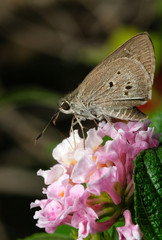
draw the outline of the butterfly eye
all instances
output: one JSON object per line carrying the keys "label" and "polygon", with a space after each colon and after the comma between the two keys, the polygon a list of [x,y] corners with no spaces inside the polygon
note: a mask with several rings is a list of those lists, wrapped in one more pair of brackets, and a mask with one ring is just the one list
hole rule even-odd
{"label": "butterfly eye", "polygon": [[64,101],[61,105],[61,108],[64,110],[70,110],[70,106],[68,102]]}

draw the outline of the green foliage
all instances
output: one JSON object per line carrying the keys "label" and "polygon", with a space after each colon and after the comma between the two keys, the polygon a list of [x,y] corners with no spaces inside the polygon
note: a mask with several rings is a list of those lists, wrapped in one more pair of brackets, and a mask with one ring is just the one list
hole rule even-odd
{"label": "green foliage", "polygon": [[74,239],[70,236],[71,234],[72,229],[73,231],[75,230],[71,227],[66,225],[61,225],[63,226],[59,226],[56,230],[54,234],[42,233],[37,233],[23,239],[16,239],[19,240],[67,240],[65,239],[70,240]]}
{"label": "green foliage", "polygon": [[41,233],[35,233],[37,234],[33,234],[32,236],[27,237],[23,239],[17,239],[20,240],[55,240],[53,239],[58,240],[62,240],[69,239],[70,240],[69,236],[68,238],[66,236],[57,234],[53,234]]}
{"label": "green foliage", "polygon": [[136,165],[134,171],[135,195],[135,210],[136,220],[140,228],[144,235],[144,239],[151,240],[158,240],[162,239],[162,207],[161,203],[162,193],[162,179],[161,175],[162,171],[162,146],[157,148],[150,149],[142,152],[140,154],[136,159],[135,163]]}
{"label": "green foliage", "polygon": [[103,147],[108,140],[112,140],[112,138],[108,136],[104,136],[103,139],[103,144],[102,142]]}

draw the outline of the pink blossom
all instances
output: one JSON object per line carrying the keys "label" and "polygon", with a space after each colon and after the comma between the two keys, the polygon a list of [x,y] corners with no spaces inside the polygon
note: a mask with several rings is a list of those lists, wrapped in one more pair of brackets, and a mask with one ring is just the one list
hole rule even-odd
{"label": "pink blossom", "polygon": [[42,176],[44,179],[45,184],[47,185],[51,184],[57,180],[65,173],[66,173],[66,171],[65,167],[59,164],[54,165],[50,170],[48,170],[44,171],[40,169],[37,173],[37,175]]}
{"label": "pink blossom", "polygon": [[[47,198],[43,200],[36,200],[30,207],[40,207],[40,210],[36,211],[34,218],[37,219],[37,226],[43,228],[48,232],[52,233],[60,225],[67,224],[78,229],[78,239],[80,240],[86,237],[91,233],[95,234],[98,232],[104,231],[110,228],[122,213],[126,203],[130,201],[134,191],[132,176],[134,167],[133,162],[140,151],[157,146],[158,146],[158,136],[154,134],[154,129],[149,127],[150,122],[147,120],[144,122],[130,122],[128,123],[118,122],[113,125],[112,124],[103,122],[99,123],[98,129],[90,129],[87,133],[87,137],[85,140],[85,149],[83,140],[79,135],[77,130],[68,138],[62,141],[53,151],[53,157],[59,162],[48,171],[39,170],[37,174],[43,177],[47,188],[42,189]],[[139,232],[137,227],[132,224],[129,211],[125,211],[124,215],[126,220],[126,226],[118,229],[120,239],[141,239],[139,238],[128,238],[128,236],[137,236]],[[103,137],[109,136],[112,138],[103,145]],[[96,221],[101,219],[107,215],[107,220],[100,222]]]}
{"label": "pink blossom", "polygon": [[123,214],[125,219],[125,226],[121,227],[117,227],[117,230],[119,234],[119,240],[141,240],[142,238],[142,233],[141,233],[138,225],[139,224],[135,225],[132,223],[131,214],[129,210],[125,210]]}
{"label": "pink blossom", "polygon": [[[160,137],[153,133],[154,129],[148,127],[151,121],[147,120],[144,122],[128,122],[128,124],[122,122],[118,122],[114,124],[115,130],[112,130],[112,125],[108,124],[102,124],[104,123],[99,124],[98,134],[101,136],[110,134],[113,140],[106,141],[105,145],[100,152],[96,152],[100,162],[104,163],[111,162],[117,166],[118,170],[118,176],[119,188],[123,187],[127,180],[127,184],[131,181],[133,172],[133,162],[138,154],[142,151],[146,149],[158,146],[158,138]],[[112,134],[109,133],[111,129]]]}
{"label": "pink blossom", "polygon": [[[52,154],[55,159],[61,164],[66,167],[68,167],[71,165],[75,164],[75,162],[78,158],[78,155],[81,156],[78,154],[75,154],[77,150],[77,153],[79,152],[79,150],[83,148],[83,139],[80,138],[77,130],[75,130],[73,135],[72,133],[69,138],[63,140],[62,143],[57,145],[55,149],[54,149]],[[81,155],[84,155],[84,152],[80,152]]]}
{"label": "pink blossom", "polygon": [[35,212],[34,219],[38,219],[37,226],[40,228],[45,228],[46,232],[51,233],[53,233],[55,230],[61,223],[58,219],[58,217],[62,212],[63,211],[62,206],[58,201],[49,199],[45,199],[47,200],[40,200],[42,201],[37,200],[33,203],[31,203],[31,208],[40,206],[41,210]]}
{"label": "pink blossom", "polygon": [[87,185],[87,190],[91,193],[98,196],[103,192],[107,193],[111,198],[115,204],[119,204],[121,202],[121,198],[119,194],[116,191],[114,187],[114,185],[118,180],[117,173],[117,169],[114,165],[113,167],[108,167],[110,168],[105,167],[98,169],[92,174],[89,181]]}
{"label": "pink blossom", "polygon": [[[46,200],[40,200],[42,201],[37,200],[33,203],[31,203],[31,208],[40,206],[41,210],[35,212],[34,218],[38,220],[37,226],[41,228],[44,227],[47,232],[52,233],[54,232],[56,228],[60,225],[65,224],[71,225],[79,228],[79,224],[75,220],[78,213],[81,217],[80,221],[85,221],[85,218],[95,222],[98,217],[96,213],[91,208],[87,207],[85,203],[89,193],[85,193],[85,189],[81,184],[71,185],[68,180],[67,176],[66,174],[61,177],[61,180],[57,181],[48,187],[44,193],[46,193],[48,197]],[[55,184],[55,187],[52,185]],[[81,213],[84,212],[84,214]],[[86,233],[89,234],[89,232]]]}
{"label": "pink blossom", "polygon": [[94,129],[90,129],[87,134],[87,139],[86,137],[85,144],[86,148],[84,149],[83,139],[80,138],[77,130],[74,131],[74,135],[71,133],[70,137],[66,139],[63,140],[62,143],[58,144],[54,150],[53,151],[53,157],[60,163],[64,166],[69,168],[71,166],[69,165],[74,165],[83,157],[89,155],[89,153],[92,153],[102,142],[102,138],[97,135],[97,131]]}
{"label": "pink blossom", "polygon": [[88,236],[90,234],[88,233],[96,234],[96,228],[94,227],[96,223],[96,219],[98,218],[95,213],[92,209],[87,207],[88,208],[83,207],[85,208],[80,208],[80,210],[75,212],[72,218],[72,220],[71,222],[73,227],[79,229],[78,235],[78,239],[82,239]]}

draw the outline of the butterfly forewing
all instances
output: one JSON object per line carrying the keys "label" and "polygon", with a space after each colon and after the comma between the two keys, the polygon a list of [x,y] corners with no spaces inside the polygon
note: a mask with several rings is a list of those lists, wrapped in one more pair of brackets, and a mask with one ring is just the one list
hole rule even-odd
{"label": "butterfly forewing", "polygon": [[129,100],[128,106],[130,104],[130,100],[139,99],[146,99],[151,98],[151,94],[152,88],[155,65],[154,51],[152,43],[147,33],[143,33],[138,35],[137,35],[129,40],[109,56],[100,64],[90,72],[79,87],[79,96],[84,97],[85,101],[89,100],[94,103],[94,102],[103,101],[104,97],[106,97],[107,104],[109,105],[108,101],[115,101],[118,99],[124,100]]}
{"label": "butterfly forewing", "polygon": [[134,59],[140,62],[144,67],[150,76],[150,79],[153,85],[153,80],[155,68],[155,58],[153,45],[149,36],[147,33],[142,33],[133,37],[126,42],[115,51],[107,58],[104,60],[107,61],[112,61],[119,58],[125,57],[129,59]]}

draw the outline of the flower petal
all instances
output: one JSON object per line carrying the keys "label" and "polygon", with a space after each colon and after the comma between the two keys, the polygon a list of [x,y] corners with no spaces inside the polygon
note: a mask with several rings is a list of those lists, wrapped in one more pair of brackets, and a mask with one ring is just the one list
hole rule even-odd
{"label": "flower petal", "polygon": [[142,233],[141,233],[138,225],[139,224],[135,225],[132,223],[131,214],[129,210],[125,210],[123,214],[125,218],[125,226],[121,227],[117,227],[117,230],[119,234],[119,240],[141,240],[142,238]]}

